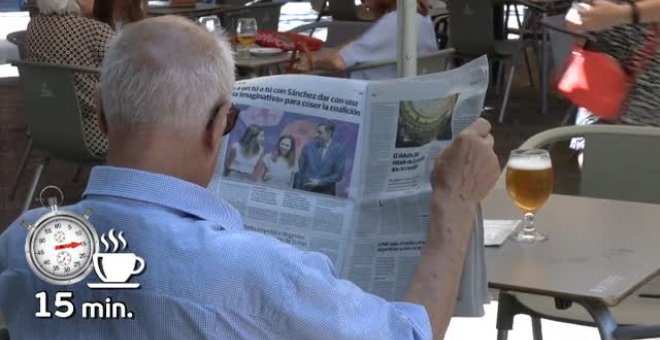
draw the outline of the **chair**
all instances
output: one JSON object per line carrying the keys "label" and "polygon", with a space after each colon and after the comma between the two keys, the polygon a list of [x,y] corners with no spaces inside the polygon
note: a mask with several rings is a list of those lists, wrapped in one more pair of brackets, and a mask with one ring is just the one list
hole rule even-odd
{"label": "chair", "polygon": [[290,30],[292,32],[301,33],[310,32],[311,36],[316,29],[327,29],[327,34],[325,42],[325,46],[330,48],[339,46],[358,37],[363,33],[371,26],[372,22],[340,21],[320,21],[312,23],[298,26]]}
{"label": "chair", "polygon": [[86,142],[83,126],[81,111],[79,107],[73,80],[73,73],[98,73],[98,69],[82,67],[22,61],[9,61],[13,65],[18,67],[20,79],[24,89],[25,114],[31,133],[31,141],[24,155],[16,183],[17,184],[33,146],[48,152],[36,169],[23,208],[23,212],[29,208],[41,176],[51,157],[82,164],[97,163],[105,160],[91,151]]}
{"label": "chair", "polygon": [[[660,143],[660,128],[616,125],[590,125],[554,128],[535,135],[523,143],[520,148],[538,148],[575,137],[583,137],[587,140],[584,152],[584,164],[581,178],[580,195],[584,196],[660,204],[660,159],[657,155],[657,147]],[[581,307],[577,307],[569,301],[557,300],[542,296],[519,293],[514,294],[506,292],[500,294],[500,306],[505,312],[498,311],[498,331],[505,333],[512,327],[513,314],[526,314],[532,316],[534,340],[541,338],[541,318],[570,323],[594,326],[592,317]],[[660,278],[655,278],[632,294],[620,304],[610,310],[619,325],[610,325],[616,339],[635,339],[660,335],[660,327],[649,325],[660,325],[660,302],[657,298],[660,287]],[[504,176],[501,176],[498,185],[504,185]],[[498,339],[505,339],[507,334],[498,334]],[[562,309],[561,313],[556,313],[557,309]]]}
{"label": "chair", "polygon": [[[25,59],[26,51],[25,53],[25,48],[26,30],[20,31],[12,32],[7,35],[7,40],[18,48],[19,56],[20,59]],[[27,161],[27,157],[31,148],[30,130],[28,129],[26,134],[28,139],[28,148],[19,164],[19,168],[15,177],[15,181],[10,190],[9,197],[12,200],[18,185],[18,182],[21,176]]]}
{"label": "chair", "polygon": [[243,7],[228,10],[219,15],[222,24],[228,32],[236,32],[237,23],[239,18],[255,18],[259,29],[277,31],[278,29],[281,8],[284,4],[284,2],[261,2],[247,5]]}
{"label": "chair", "polygon": [[[508,66],[508,74],[506,78],[506,87],[500,104],[499,123],[503,122],[516,64],[522,55],[524,57],[525,43],[521,40],[495,40],[494,5],[493,1],[475,0],[448,0],[447,5],[449,12],[449,34],[450,46],[456,49],[457,56],[462,59],[472,59],[486,54],[490,61],[500,61],[496,81],[496,88],[499,92],[500,84],[505,67]],[[532,83],[531,71],[527,63],[528,75]]]}
{"label": "chair", "polygon": [[7,34],[6,39],[11,43],[17,46],[20,58],[23,59],[25,58],[25,47],[26,31],[24,30],[22,31],[18,31]]}
{"label": "chair", "polygon": [[[417,64],[417,75],[423,75],[440,72],[447,70],[453,57],[454,57],[455,49],[449,48],[423,55],[418,55]],[[368,62],[362,63],[346,69],[345,72],[359,71],[379,67],[391,65],[396,66],[397,60],[386,60],[388,61]]]}
{"label": "chair", "polygon": [[[453,59],[455,50],[452,47],[427,54],[418,56],[417,63],[417,75],[423,75],[445,71],[451,66],[451,60]],[[357,65],[348,68],[342,71],[335,71],[319,70],[311,72],[310,74],[326,76],[341,77],[348,77],[351,72],[360,71],[376,68],[390,66],[396,66],[398,60],[392,59],[394,60],[387,60],[361,63]]]}

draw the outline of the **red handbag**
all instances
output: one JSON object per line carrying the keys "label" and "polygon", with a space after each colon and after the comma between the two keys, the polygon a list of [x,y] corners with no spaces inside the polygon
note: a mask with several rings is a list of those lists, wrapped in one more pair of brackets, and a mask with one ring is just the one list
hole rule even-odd
{"label": "red handbag", "polygon": [[600,118],[611,121],[619,119],[622,113],[625,101],[639,74],[645,67],[648,62],[655,54],[657,43],[657,25],[654,24],[652,29],[649,33],[641,50],[633,60],[629,76],[619,62],[611,56],[605,53],[587,50],[579,46],[572,51],[566,63],[564,71],[557,84],[558,91],[565,97],[578,106],[585,108]]}
{"label": "red handbag", "polygon": [[257,36],[257,44],[263,47],[272,47],[281,49],[285,51],[291,51],[293,52],[288,72],[294,72],[293,65],[298,58],[298,53],[304,53],[311,62],[312,58],[312,52],[319,50],[323,47],[324,41],[305,35],[292,32],[260,31]]}

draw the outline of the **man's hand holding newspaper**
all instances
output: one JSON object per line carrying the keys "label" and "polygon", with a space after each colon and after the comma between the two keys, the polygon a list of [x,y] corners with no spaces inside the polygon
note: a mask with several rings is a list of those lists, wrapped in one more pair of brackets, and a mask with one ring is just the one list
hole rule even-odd
{"label": "man's hand holding newspaper", "polygon": [[460,133],[450,146],[436,159],[431,177],[433,190],[430,219],[426,242],[421,251],[421,256],[406,297],[408,301],[424,305],[430,317],[434,338],[439,339],[443,338],[448,326],[448,321],[454,310],[455,297],[459,288],[460,275],[473,226],[473,221],[478,205],[495,183],[500,172],[497,157],[493,151],[493,138],[490,132],[491,125],[485,120],[481,118]]}

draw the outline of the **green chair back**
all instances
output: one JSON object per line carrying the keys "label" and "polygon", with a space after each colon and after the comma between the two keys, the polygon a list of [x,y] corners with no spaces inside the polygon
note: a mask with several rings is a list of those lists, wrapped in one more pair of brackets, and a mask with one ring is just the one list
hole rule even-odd
{"label": "green chair back", "polygon": [[99,73],[96,69],[77,67],[63,65],[21,61],[10,61],[14,66],[18,67],[20,78],[24,89],[25,117],[30,128],[34,146],[48,151],[51,156],[74,162],[97,162],[102,160],[89,149],[85,140],[82,118],[74,86],[73,76],[74,72]]}
{"label": "green chair back", "polygon": [[548,130],[535,135],[522,144],[521,148],[534,148],[544,146],[559,141],[577,137],[585,137],[584,163],[581,176],[580,195],[591,197],[653,203],[660,203],[660,160],[658,149],[660,142],[660,128],[617,125],[590,125],[581,126],[562,127]]}

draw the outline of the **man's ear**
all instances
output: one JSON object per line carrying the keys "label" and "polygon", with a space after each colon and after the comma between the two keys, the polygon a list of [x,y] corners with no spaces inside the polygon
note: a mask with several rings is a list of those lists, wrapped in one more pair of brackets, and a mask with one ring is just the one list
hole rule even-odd
{"label": "man's ear", "polygon": [[215,151],[219,144],[223,136],[224,132],[227,122],[227,117],[229,109],[230,104],[225,104],[221,105],[216,112],[212,113],[211,117],[207,123],[205,130],[204,135],[205,144],[210,148]]}
{"label": "man's ear", "polygon": [[108,133],[108,129],[107,122],[103,108],[102,100],[101,95],[101,87],[98,83],[95,88],[95,102],[98,124],[100,129],[103,134],[107,137]]}

